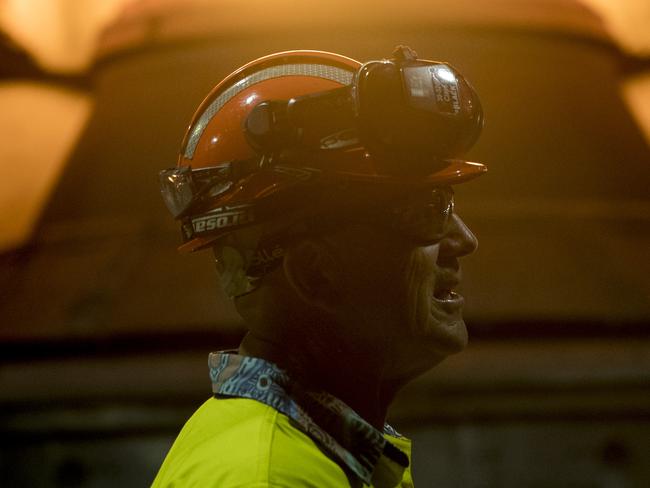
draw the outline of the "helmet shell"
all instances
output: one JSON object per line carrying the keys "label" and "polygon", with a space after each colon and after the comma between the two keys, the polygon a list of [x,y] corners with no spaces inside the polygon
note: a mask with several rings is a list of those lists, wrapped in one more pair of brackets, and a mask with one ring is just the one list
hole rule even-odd
{"label": "helmet shell", "polygon": [[[193,170],[211,167],[233,161],[243,161],[261,157],[245,138],[244,123],[255,106],[263,101],[284,100],[343,87],[352,83],[362,64],[354,59],[334,53],[312,50],[296,50],[271,54],[257,59],[239,68],[214,87],[198,108],[189,125],[182,143],[177,167],[189,167]],[[227,191],[221,192],[198,210],[202,212],[241,205],[262,205],[265,198],[299,186],[314,175],[314,171],[322,175],[358,182],[421,185],[445,185],[459,183],[478,176],[486,170],[485,165],[458,160],[447,160],[431,174],[411,176],[385,172],[361,144],[338,150],[319,151],[286,159],[280,172],[260,166],[254,171],[238,175]],[[206,247],[233,228],[220,230],[209,236],[195,237],[179,247],[179,251],[193,251]]]}
{"label": "helmet shell", "polygon": [[190,165],[194,170],[233,160],[244,160],[254,157],[256,153],[246,140],[243,130],[243,124],[249,114],[258,103],[265,100],[284,100],[341,87],[351,83],[362,63],[341,55],[320,51],[296,50],[271,54],[255,60],[238,69],[218,84],[203,101],[195,113],[184,138],[179,158],[179,166]]}

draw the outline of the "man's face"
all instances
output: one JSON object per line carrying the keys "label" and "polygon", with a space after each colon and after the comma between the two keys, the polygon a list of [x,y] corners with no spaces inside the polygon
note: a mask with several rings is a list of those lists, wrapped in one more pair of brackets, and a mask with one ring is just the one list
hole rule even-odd
{"label": "man's face", "polygon": [[[467,332],[462,316],[463,299],[455,290],[461,280],[459,258],[473,252],[477,246],[477,240],[458,215],[451,211],[436,239],[425,242],[414,240],[412,235],[400,235],[399,231],[368,225],[355,225],[342,230],[338,247],[343,266],[340,290],[348,303],[341,315],[350,317],[356,340],[362,340],[369,351],[377,352],[394,361],[393,367],[397,375],[422,372],[436,364],[449,354],[462,350],[467,342]],[[427,225],[427,219],[419,219],[420,224]],[[427,234],[427,229],[422,229],[423,236]],[[425,211],[436,211],[430,207]],[[429,223],[435,225],[435,219]]]}
{"label": "man's face", "polygon": [[477,240],[458,215],[453,214],[441,239],[437,243],[412,249],[406,270],[407,286],[407,305],[410,335],[415,339],[419,338],[444,354],[461,351],[467,343],[467,331],[462,317],[463,297],[455,291],[461,280],[459,258],[473,252],[477,246]]}

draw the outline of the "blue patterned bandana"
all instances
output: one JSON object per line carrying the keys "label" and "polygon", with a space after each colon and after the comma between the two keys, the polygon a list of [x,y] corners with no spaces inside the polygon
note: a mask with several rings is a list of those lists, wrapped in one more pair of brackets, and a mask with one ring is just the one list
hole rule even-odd
{"label": "blue patterned bandana", "polygon": [[[286,415],[306,434],[312,438],[320,447],[344,468],[366,484],[381,488],[392,488],[398,485],[409,462],[405,454],[385,439],[382,433],[368,423],[342,401],[325,392],[308,391],[290,379],[286,372],[272,363],[262,359],[225,352],[216,352],[209,355],[210,374],[214,396],[239,397],[253,399],[263,403]],[[399,438],[399,434],[386,423],[383,432]]]}

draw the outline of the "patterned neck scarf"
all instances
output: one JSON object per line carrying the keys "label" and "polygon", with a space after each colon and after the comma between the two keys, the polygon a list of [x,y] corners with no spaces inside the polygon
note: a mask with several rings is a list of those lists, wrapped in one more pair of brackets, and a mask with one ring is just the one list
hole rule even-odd
{"label": "patterned neck scarf", "polygon": [[[353,410],[339,399],[325,392],[309,391],[290,379],[286,372],[272,363],[259,358],[243,356],[223,351],[209,354],[209,365],[214,396],[238,397],[257,400],[284,414],[292,420],[296,426],[311,438],[342,467],[364,483],[379,488],[393,488],[401,481],[404,470],[409,464],[408,457],[384,438],[383,434],[363,419]],[[389,435],[400,437],[394,429],[386,424],[383,432]]]}

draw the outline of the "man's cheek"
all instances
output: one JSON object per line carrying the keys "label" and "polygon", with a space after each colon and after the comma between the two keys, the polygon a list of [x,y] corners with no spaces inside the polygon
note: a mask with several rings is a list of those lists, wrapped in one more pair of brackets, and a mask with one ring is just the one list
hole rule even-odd
{"label": "man's cheek", "polygon": [[437,243],[432,245],[417,248],[414,252],[418,255],[420,259],[426,263],[430,273],[434,271],[438,258],[440,246],[441,244]]}

